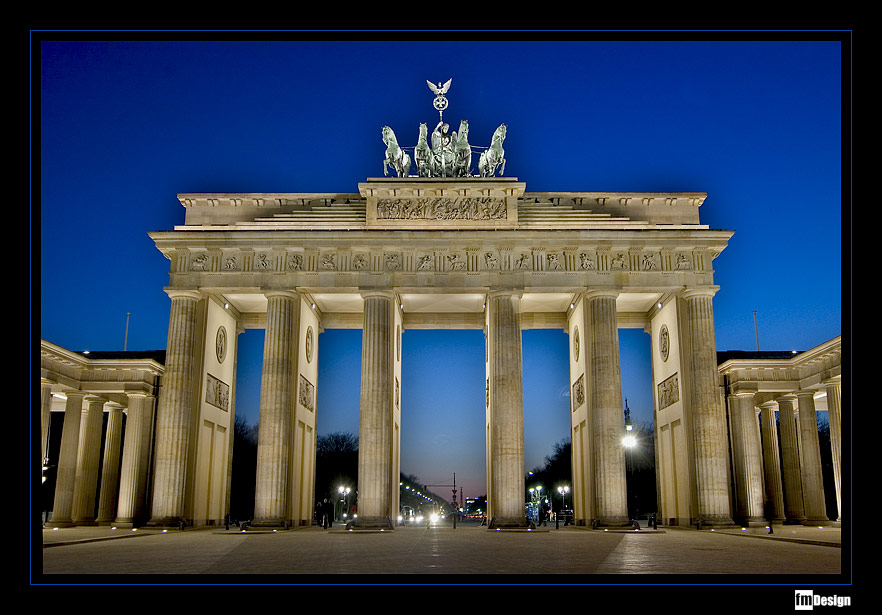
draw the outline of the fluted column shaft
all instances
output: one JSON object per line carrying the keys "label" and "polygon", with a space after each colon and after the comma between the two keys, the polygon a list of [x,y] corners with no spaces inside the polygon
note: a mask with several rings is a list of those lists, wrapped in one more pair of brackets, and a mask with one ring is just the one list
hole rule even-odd
{"label": "fluted column shaft", "polygon": [[51,411],[51,384],[47,382],[41,382],[41,462],[46,461],[48,443],[48,439]]}
{"label": "fluted column shaft", "polygon": [[76,477],[82,409],[85,393],[78,391],[73,391],[66,394],[63,429],[58,463],[55,493],[51,523],[60,527],[73,526],[73,500]]}
{"label": "fluted column shaft", "polygon": [[837,502],[837,520],[841,515],[841,511],[842,507],[841,502],[841,383],[837,382],[830,382],[826,384],[828,415],[833,468]]}
{"label": "fluted column shaft", "polygon": [[798,408],[797,420],[798,426],[800,458],[800,463],[806,519],[806,524],[823,524],[829,521],[827,516],[822,473],[817,420],[813,394],[810,390],[797,392]]}
{"label": "fluted column shaft", "polygon": [[391,511],[391,492],[394,397],[394,319],[395,301],[393,293],[385,291],[363,293],[363,324],[358,466],[358,517],[355,523],[361,527],[393,528],[391,516],[398,511]]}
{"label": "fluted column shaft", "polygon": [[128,407],[125,426],[125,432],[120,473],[120,486],[117,507],[116,524],[122,526],[132,526],[144,513],[146,486],[153,418],[153,397],[142,394],[130,394],[128,396]]}
{"label": "fluted column shaft", "polygon": [[526,524],[524,505],[524,448],[522,362],[522,353],[520,319],[520,293],[511,291],[492,292],[488,299],[488,333],[487,337],[490,397],[490,457],[492,484],[487,487],[493,517],[490,523],[491,528],[521,527]]}
{"label": "fluted column shaft", "polygon": [[87,402],[87,410],[82,414],[82,419],[74,496],[73,513],[73,522],[78,525],[95,525],[95,508],[99,474],[99,463],[101,451],[101,437],[103,418],[103,410],[106,400],[99,398],[89,398]]}
{"label": "fluted column shaft", "polygon": [[785,517],[788,523],[802,523],[805,519],[805,510],[803,500],[802,479],[800,470],[799,449],[795,415],[795,397],[788,396],[778,400],[782,463],[782,479],[784,494]]}
{"label": "fluted column shaft", "polygon": [[775,403],[766,403],[761,406],[760,418],[763,455],[763,465],[765,492],[765,504],[767,513],[771,515],[773,521],[780,521],[784,519],[784,510],[783,489],[781,473],[781,461],[778,440],[778,433],[775,415]]}
{"label": "fluted column shaft", "polygon": [[165,369],[156,424],[154,480],[150,526],[177,525],[185,520],[185,498],[187,459],[191,428],[193,401],[192,397],[197,330],[197,304],[201,295],[195,291],[169,291],[171,302]]}
{"label": "fluted column shaft", "polygon": [[691,358],[689,380],[690,407],[696,475],[697,517],[702,523],[717,524],[732,524],[729,491],[728,468],[728,444],[725,415],[718,399],[717,390],[716,351],[712,299],[715,289],[692,289],[683,293],[686,303],[689,338],[691,346]]}
{"label": "fluted column shaft", "polygon": [[104,454],[101,475],[97,523],[102,524],[109,524],[114,521],[116,516],[119,492],[119,486],[122,426],[123,414],[120,406],[114,404],[109,406],[107,427],[105,435]]}
{"label": "fluted column shaft", "polygon": [[761,450],[759,439],[759,431],[754,404],[754,394],[737,394],[729,396],[729,405],[732,412],[732,421],[734,456],[737,514],[742,522],[761,522],[764,517],[763,484]]}
{"label": "fluted column shaft", "polygon": [[593,432],[595,521],[602,526],[620,526],[628,523],[625,453],[622,443],[624,428],[619,345],[616,306],[616,292],[596,291],[585,294],[586,330],[586,347],[589,375],[591,404],[589,408]]}
{"label": "fluted column shaft", "polygon": [[261,390],[254,519],[254,526],[282,526],[288,523],[288,468],[292,413],[294,409],[297,360],[296,332],[299,327],[300,298],[296,293],[288,292],[267,293],[267,312]]}

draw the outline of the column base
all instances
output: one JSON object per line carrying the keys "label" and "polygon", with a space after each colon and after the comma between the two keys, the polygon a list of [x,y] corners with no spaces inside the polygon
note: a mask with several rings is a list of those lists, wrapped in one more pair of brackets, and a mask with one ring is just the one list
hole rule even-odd
{"label": "column base", "polygon": [[273,518],[275,519],[257,519],[247,524],[247,529],[262,530],[287,530],[291,528],[291,524],[286,520]]}
{"label": "column base", "polygon": [[395,527],[390,518],[386,516],[376,516],[372,517],[358,516],[358,517],[346,523],[345,528],[348,530],[362,530],[385,531],[394,531]]}
{"label": "column base", "polygon": [[738,525],[742,527],[766,527],[771,524],[768,520],[760,518],[751,517],[751,518],[741,520]]}
{"label": "column base", "polygon": [[833,526],[837,523],[827,518],[821,519],[806,519],[800,524],[807,526]]}
{"label": "column base", "polygon": [[174,529],[183,530],[189,525],[186,520],[176,517],[166,517],[162,518],[152,519],[143,527],[153,529]]}
{"label": "column base", "polygon": [[492,530],[515,529],[525,529],[530,527],[530,523],[524,518],[515,518],[493,517],[488,524],[488,529]]}
{"label": "column base", "polygon": [[631,520],[625,517],[613,517],[615,518],[595,519],[591,522],[591,527],[594,529],[607,529],[631,527],[633,524]]}
{"label": "column base", "polygon": [[56,520],[50,519],[45,525],[53,527],[65,528],[76,527],[76,525],[73,521],[69,520]]}
{"label": "column base", "polygon": [[735,522],[731,517],[720,517],[718,518],[707,518],[693,519],[691,525],[698,529],[723,528],[728,528],[743,527],[735,523]]}

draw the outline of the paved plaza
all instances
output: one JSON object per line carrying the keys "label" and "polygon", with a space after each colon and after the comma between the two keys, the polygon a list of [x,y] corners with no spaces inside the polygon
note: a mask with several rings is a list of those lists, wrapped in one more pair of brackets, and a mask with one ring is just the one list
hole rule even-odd
{"label": "paved plaza", "polygon": [[38,583],[69,583],[68,575],[83,583],[135,583],[147,576],[160,583],[211,583],[222,577],[223,584],[275,582],[284,583],[362,583],[362,574],[382,583],[430,582],[425,577],[451,575],[450,582],[484,583],[593,584],[604,575],[661,575],[688,576],[693,582],[720,581],[717,575],[745,575],[759,583],[823,576],[825,583],[842,583],[846,579],[848,550],[841,547],[841,529],[776,525],[771,536],[765,528],[705,530],[666,528],[608,532],[550,524],[533,531],[494,532],[474,523],[462,522],[456,526],[408,527],[391,532],[347,532],[341,525],[328,530],[315,527],[285,532],[241,532],[237,528],[176,531],[113,529],[106,527],[44,528],[42,548],[34,554],[43,561]]}

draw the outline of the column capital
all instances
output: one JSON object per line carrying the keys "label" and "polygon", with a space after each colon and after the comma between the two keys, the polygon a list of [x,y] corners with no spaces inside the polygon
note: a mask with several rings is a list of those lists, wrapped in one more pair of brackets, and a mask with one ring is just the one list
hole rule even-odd
{"label": "column capital", "polygon": [[586,289],[580,292],[582,299],[587,301],[588,300],[600,297],[610,297],[615,299],[621,294],[618,289],[604,288],[593,288],[589,289]]}
{"label": "column capital", "polygon": [[753,399],[756,395],[756,391],[751,391],[739,390],[737,391],[733,391],[728,393],[728,397],[732,398],[732,397],[740,399],[746,399],[748,398]]}
{"label": "column capital", "polygon": [[359,293],[363,299],[370,297],[379,297],[386,298],[394,300],[395,296],[395,292],[391,290],[387,289],[370,289],[366,290],[360,290]]}
{"label": "column capital", "polygon": [[504,296],[515,296],[519,298],[523,296],[524,291],[521,289],[490,289],[487,293],[488,299],[493,298]]}
{"label": "column capital", "polygon": [[687,287],[680,295],[686,300],[699,297],[713,297],[719,289],[719,286],[702,286],[700,287]]}
{"label": "column capital", "polygon": [[200,290],[188,289],[164,288],[165,292],[171,299],[180,298],[189,298],[195,300],[201,299],[203,295]]}
{"label": "column capital", "polygon": [[297,291],[291,290],[269,289],[263,291],[264,296],[267,298],[278,296],[285,297],[293,299],[298,299],[301,295]]}

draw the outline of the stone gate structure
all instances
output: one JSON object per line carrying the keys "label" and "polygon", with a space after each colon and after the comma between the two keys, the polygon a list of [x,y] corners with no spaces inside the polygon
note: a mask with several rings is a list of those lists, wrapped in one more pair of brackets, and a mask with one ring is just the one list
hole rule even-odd
{"label": "stone gate structure", "polygon": [[686,504],[677,517],[713,523],[731,523],[725,411],[718,405],[713,317],[713,260],[725,248],[732,232],[709,229],[698,221],[704,194],[530,193],[517,178],[400,178],[367,179],[353,194],[179,194],[186,213],[184,225],[150,235],[171,264],[168,293],[172,300],[165,381],[158,420],[152,523],[204,522],[221,517],[224,458],[228,450],[230,416],[222,405],[208,400],[219,391],[232,391],[237,331],[250,327],[266,328],[261,406],[255,526],[295,526],[310,523],[314,455],[317,339],[321,328],[360,327],[363,331],[359,465],[359,522],[367,527],[389,526],[398,509],[402,328],[482,328],[486,335],[486,428],[488,504],[491,527],[522,526],[524,484],[521,329],[561,327],[570,333],[575,510],[579,523],[627,524],[624,459],[621,447],[622,409],[617,328],[638,327],[654,331],[656,372],[666,380],[683,418],[675,425],[670,454],[686,461],[688,469],[665,495]]}
{"label": "stone gate structure", "polygon": [[[83,475],[82,433],[95,440],[95,416],[115,407],[128,412],[122,478],[117,478],[119,507],[111,516],[116,522],[171,527],[222,523],[228,509],[238,333],[250,328],[265,328],[254,527],[292,528],[312,523],[319,332],[326,328],[363,328],[358,487],[359,527],[391,529],[398,512],[401,405],[401,334],[405,328],[473,328],[485,331],[487,496],[491,529],[525,525],[521,330],[559,327],[569,334],[573,492],[577,524],[615,527],[628,523],[618,336],[619,327],[639,328],[651,333],[660,519],[675,524],[727,525],[737,518],[753,518],[775,481],[758,488],[759,423],[739,419],[775,403],[784,386],[809,413],[805,392],[839,376],[829,365],[823,378],[791,366],[787,383],[750,380],[751,368],[731,362],[720,376],[714,334],[714,260],[725,248],[733,232],[710,229],[698,220],[705,193],[530,193],[517,178],[400,178],[368,178],[355,193],[181,194],[184,224],[149,235],[170,262],[170,319],[164,365],[150,361],[119,367],[126,374],[102,375],[93,361],[44,343],[43,409],[47,419],[51,391],[65,390],[68,416],[84,420],[65,421],[53,520],[58,525],[94,522],[78,513],[74,495],[94,480],[98,456]],[[803,468],[802,485],[810,485],[820,472],[812,458],[796,460]]]}

